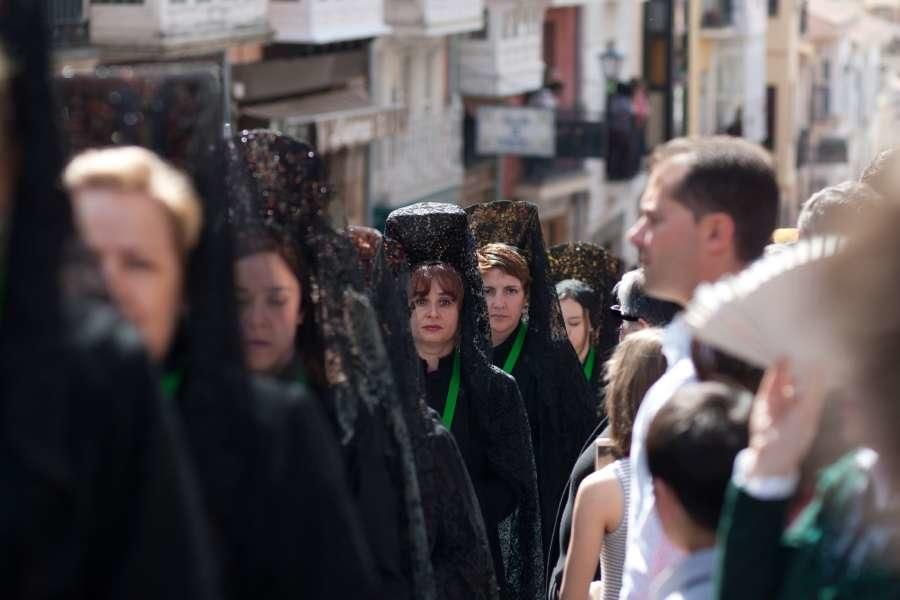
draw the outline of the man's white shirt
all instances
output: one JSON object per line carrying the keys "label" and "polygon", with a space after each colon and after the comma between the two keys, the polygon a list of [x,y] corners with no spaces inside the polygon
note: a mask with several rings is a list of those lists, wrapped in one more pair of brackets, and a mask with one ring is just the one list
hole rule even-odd
{"label": "man's white shirt", "polygon": [[652,482],[647,463],[645,442],[649,427],[657,413],[682,386],[697,381],[697,375],[690,355],[691,337],[687,326],[678,316],[663,332],[663,351],[668,364],[666,373],[648,390],[639,409],[633,426],[630,458],[632,466],[630,500],[628,508],[628,542],[620,600],[643,600],[649,598],[654,578],[683,558],[683,553],[669,542],[664,533],[656,513]]}

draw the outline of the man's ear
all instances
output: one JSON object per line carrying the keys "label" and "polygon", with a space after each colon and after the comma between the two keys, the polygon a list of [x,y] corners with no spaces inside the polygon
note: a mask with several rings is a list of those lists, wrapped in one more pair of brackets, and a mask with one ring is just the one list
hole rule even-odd
{"label": "man's ear", "polygon": [[707,252],[714,255],[719,255],[730,252],[734,252],[736,229],[735,223],[732,217],[726,213],[722,212],[715,212],[702,217],[698,225],[700,231],[701,239]]}

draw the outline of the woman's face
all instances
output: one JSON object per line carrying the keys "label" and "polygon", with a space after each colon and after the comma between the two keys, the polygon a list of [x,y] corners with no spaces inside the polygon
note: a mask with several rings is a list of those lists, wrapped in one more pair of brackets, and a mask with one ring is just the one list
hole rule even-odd
{"label": "woman's face", "polygon": [[591,325],[589,316],[582,306],[576,301],[570,298],[566,298],[560,301],[560,306],[562,311],[566,329],[569,340],[580,359],[583,360],[588,351],[590,343],[590,339]]}
{"label": "woman's face", "polygon": [[184,268],[182,258],[176,244],[172,221],[165,207],[145,194],[98,187],[79,190],[73,196],[76,218],[81,237],[97,259],[107,287],[122,314],[138,329],[151,357],[158,362],[165,358],[172,343],[183,304],[183,286]]}
{"label": "woman's face", "polygon": [[247,368],[253,373],[275,374],[284,369],[294,356],[297,331],[303,321],[302,292],[301,284],[287,263],[277,252],[257,252],[237,260],[235,266],[236,292],[239,310],[242,339]]}
{"label": "woman's face", "polygon": [[488,309],[493,338],[496,346],[508,337],[518,326],[525,309],[526,297],[522,283],[519,279],[498,268],[492,268],[482,274],[485,297]]}
{"label": "woman's face", "polygon": [[437,280],[433,280],[428,295],[413,297],[412,302],[412,309],[410,321],[413,338],[417,346],[426,344],[433,347],[452,346],[455,342],[459,324],[460,306],[459,302],[442,288]]}

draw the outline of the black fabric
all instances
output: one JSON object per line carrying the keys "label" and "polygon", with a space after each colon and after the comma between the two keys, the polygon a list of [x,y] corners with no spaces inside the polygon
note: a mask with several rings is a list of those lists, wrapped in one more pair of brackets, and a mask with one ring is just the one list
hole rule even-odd
{"label": "black fabric", "polygon": [[[539,486],[544,555],[550,554],[552,532],[559,500],[563,493],[568,476],[580,452],[583,442],[597,423],[596,402],[584,377],[581,366],[567,337],[549,267],[536,206],[530,203],[501,201],[473,206],[467,209],[470,228],[479,247],[496,242],[505,243],[520,249],[528,262],[532,279],[528,301],[527,334],[522,352],[512,374],[516,380],[529,413]],[[493,350],[493,363],[499,366],[504,364],[508,354],[508,347]]]}
{"label": "black fabric", "polygon": [[[269,131],[245,131],[235,137],[228,173],[231,220],[240,227],[239,235],[251,235],[263,231],[285,238],[295,249],[310,278],[302,283],[311,291],[303,328],[312,328],[321,345],[318,349],[323,380],[310,382],[318,385],[323,407],[341,444],[345,470],[383,588],[382,596],[393,598],[433,598],[434,588],[421,501],[412,448],[374,312],[364,294],[355,251],[350,241],[331,227],[325,215],[330,191],[324,176],[324,163],[311,147],[290,138]],[[311,377],[315,374],[308,363],[305,368]]]}
{"label": "black fabric", "polygon": [[479,504],[463,458],[452,435],[441,424],[438,413],[428,408],[424,400],[443,388],[445,395],[451,371],[445,366],[436,377],[428,376],[423,387],[422,374],[409,329],[409,311],[405,296],[407,274],[400,268],[396,276],[387,264],[381,235],[377,230],[352,226],[347,232],[357,249],[368,292],[379,319],[382,336],[390,358],[395,383],[412,441],[422,498],[431,559],[437,586],[437,597],[446,599],[497,598],[498,592],[487,535]]}
{"label": "black fabric", "polygon": [[226,572],[227,598],[377,598],[374,569],[360,521],[346,482],[340,451],[317,400],[301,385],[286,387],[262,380],[253,380],[247,401],[224,407],[221,395],[214,395],[215,386],[206,386],[188,373],[181,401],[189,430],[193,436],[198,464],[204,471],[203,479]]}
{"label": "black fabric", "polygon": [[[574,503],[580,483],[595,470],[596,449],[593,443],[607,425],[601,423],[590,435],[570,474],[565,495],[561,500],[553,533],[554,545],[553,558],[548,560],[548,600],[557,600],[559,596],[571,534]],[[601,575],[599,560],[593,580],[601,580]]]}
{"label": "black fabric", "polygon": [[[498,522],[495,540],[499,539],[501,557],[495,557],[495,564],[503,563],[504,571],[497,573],[502,595],[508,598],[537,598],[543,595],[542,553],[540,543],[540,526],[531,442],[523,402],[513,379],[492,366],[487,357],[490,350],[488,339],[489,326],[480,277],[475,262],[473,237],[469,234],[465,212],[452,205],[424,203],[397,210],[390,214],[386,223],[385,245],[390,265],[398,272],[408,272],[420,263],[434,261],[448,262],[459,271],[464,282],[465,292],[460,318],[461,387],[458,406],[465,405],[471,416],[464,421],[472,427],[472,436],[467,440],[457,439],[478,496],[490,538],[495,535],[490,522]],[[515,499],[511,513],[501,517],[506,510],[505,501],[494,501],[504,497],[504,487],[513,490]],[[406,282],[399,282],[402,292],[406,293]]]}
{"label": "black fabric", "polygon": [[198,246],[189,255],[186,276],[186,314],[165,369],[181,371],[183,378],[176,400],[199,476],[227,598],[369,597],[373,592],[374,572],[341,468],[335,441],[316,427],[324,419],[303,392],[259,383],[244,374],[233,293],[231,237],[225,221],[224,189],[225,155],[222,142],[221,87],[214,66],[146,65],[138,67],[106,68],[93,75],[82,75],[57,82],[68,100],[64,116],[71,152],[112,142],[144,145],[190,172],[203,200],[203,229]]}
{"label": "black fabric", "polygon": [[56,186],[61,166],[49,80],[49,52],[41,1],[10,0],[0,5],[0,54],[6,54],[14,73],[7,91],[13,114],[8,122],[0,123],[0,136],[11,135],[19,170],[12,173],[11,217],[2,216],[8,238],[3,264],[5,305],[0,323],[0,597],[11,599],[219,598],[216,573],[195,480],[181,438],[179,424],[171,405],[161,399],[135,333],[106,307],[85,302],[66,308],[59,287],[63,244],[72,235],[69,205]]}

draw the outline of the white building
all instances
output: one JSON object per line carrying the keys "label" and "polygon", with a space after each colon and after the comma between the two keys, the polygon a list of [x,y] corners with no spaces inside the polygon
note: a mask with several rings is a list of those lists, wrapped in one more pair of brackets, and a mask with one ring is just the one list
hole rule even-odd
{"label": "white building", "polygon": [[484,0],[387,0],[385,17],[394,34],[379,39],[374,43],[372,66],[373,96],[380,102],[402,106],[408,117],[406,130],[401,134],[380,140],[371,147],[369,196],[375,222],[379,224],[390,210],[419,201],[437,201],[458,203],[464,176],[462,161],[462,102],[453,85],[455,76],[451,58],[451,36],[483,30]]}
{"label": "white building", "polygon": [[860,4],[839,2],[835,0],[810,0],[808,40],[815,47],[813,120],[810,143],[810,193],[847,179],[855,179],[879,150],[878,128],[885,126],[879,114],[883,80],[882,65],[882,48],[891,43],[896,26],[865,13]]}

